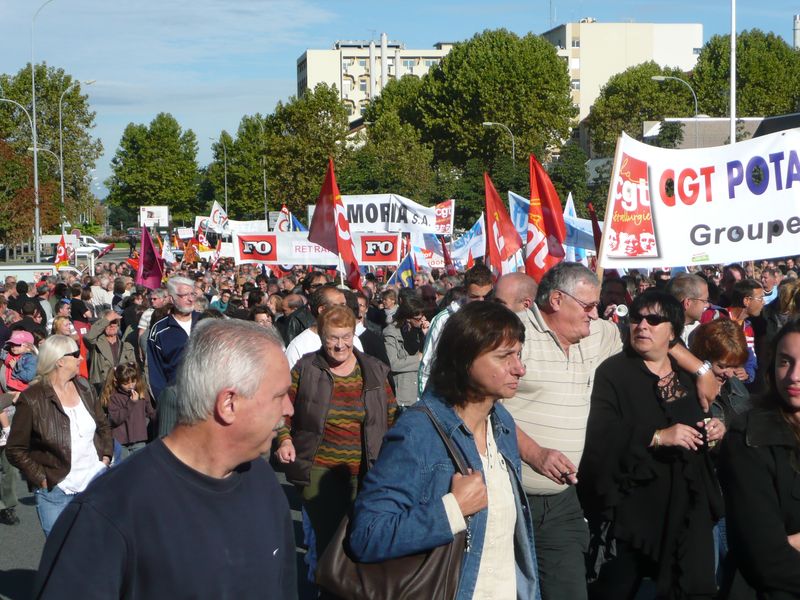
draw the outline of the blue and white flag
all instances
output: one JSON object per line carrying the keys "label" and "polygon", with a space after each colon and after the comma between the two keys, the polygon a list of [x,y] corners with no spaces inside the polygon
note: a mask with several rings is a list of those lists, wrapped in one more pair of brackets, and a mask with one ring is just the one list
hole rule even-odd
{"label": "blue and white flag", "polygon": [[509,214],[515,228],[523,241],[527,240],[528,223],[530,204],[530,200],[510,191],[508,192]]}
{"label": "blue and white flag", "polygon": [[465,233],[457,239],[453,240],[451,247],[451,257],[453,261],[463,267],[467,264],[469,254],[471,250],[473,259],[484,256],[486,247],[486,240],[484,234],[484,216],[482,212],[478,219],[472,227]]}
{"label": "blue and white flag", "polygon": [[[583,247],[574,245],[577,238],[577,233],[575,228],[567,225],[567,235],[564,246],[565,252],[565,260],[571,262],[579,262],[588,265],[587,255]],[[568,219],[574,220],[578,218],[571,192],[568,195],[563,214],[566,226]]]}
{"label": "blue and white flag", "polygon": [[290,213],[291,217],[292,227],[292,231],[304,232],[309,230],[303,225],[294,215],[293,213]]}
{"label": "blue and white flag", "polygon": [[414,275],[416,274],[416,270],[413,258],[410,252],[405,257],[399,264],[396,271],[395,271],[386,284],[398,284],[404,288],[414,288]]}

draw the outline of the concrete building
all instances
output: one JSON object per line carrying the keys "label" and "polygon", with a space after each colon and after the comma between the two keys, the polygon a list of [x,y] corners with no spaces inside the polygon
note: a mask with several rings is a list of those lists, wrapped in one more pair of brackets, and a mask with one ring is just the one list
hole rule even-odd
{"label": "concrete building", "polygon": [[430,50],[408,50],[401,42],[389,41],[386,34],[382,33],[378,46],[374,41],[337,41],[330,50],[306,50],[297,60],[297,96],[301,97],[307,89],[313,89],[319,82],[336,86],[349,113],[351,122],[360,118],[371,99],[377,96],[388,81],[407,75],[420,77],[440,61],[452,49],[453,43],[438,43]]}
{"label": "concrete building", "polygon": [[677,67],[686,72],[693,70],[703,43],[703,28],[701,24],[606,23],[598,23],[594,18],[585,18],[576,23],[562,24],[542,34],[545,39],[557,48],[558,55],[564,59],[570,74],[573,100],[579,111],[578,120],[583,121],[588,115],[602,88],[613,75],[620,73],[631,67],[651,60],[664,67]]}

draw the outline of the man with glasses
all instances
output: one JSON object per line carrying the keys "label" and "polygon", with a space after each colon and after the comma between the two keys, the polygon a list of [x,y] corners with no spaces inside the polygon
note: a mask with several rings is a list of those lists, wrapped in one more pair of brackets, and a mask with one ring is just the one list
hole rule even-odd
{"label": "man with glasses", "polygon": [[138,340],[142,356],[146,355],[146,346],[152,317],[154,310],[161,308],[170,301],[166,288],[160,288],[149,291],[148,298],[149,307],[141,315],[138,325]]}
{"label": "man with glasses", "polygon": [[699,324],[704,311],[709,305],[709,292],[707,282],[700,276],[688,273],[679,273],[669,281],[666,291],[680,302],[684,310],[684,328],[680,338],[688,348],[690,344],[690,335]]}
{"label": "man with glasses", "polygon": [[[585,559],[589,541],[589,531],[574,487],[580,476],[577,469],[583,450],[595,369],[607,358],[621,351],[622,345],[618,328],[611,322],[597,318],[601,288],[594,273],[579,263],[562,262],[548,271],[539,283],[535,304],[527,310],[518,313],[525,327],[525,340],[521,356],[527,370],[519,382],[517,395],[504,403],[516,421],[520,454],[524,462],[522,476],[532,513],[542,596],[543,600],[579,600],[587,598]],[[703,364],[683,348],[675,357],[681,366],[694,373]],[[701,395],[706,400],[717,395],[712,374],[707,374],[702,384],[714,389],[703,389]]]}
{"label": "man with glasses", "polygon": [[761,283],[753,279],[744,279],[734,284],[731,291],[728,311],[730,318],[739,324],[742,328],[747,342],[748,352],[748,358],[742,373],[741,369],[736,375],[750,388],[754,385],[758,362],[755,351],[755,339],[756,335],[754,327],[763,309],[765,300],[765,293]]}
{"label": "man with glasses", "polygon": [[157,400],[165,388],[174,382],[175,376],[190,334],[199,317],[199,313],[194,310],[196,294],[193,281],[185,277],[175,276],[167,281],[167,291],[172,301],[173,308],[170,314],[152,325],[147,342],[147,365],[148,379],[153,399]]}

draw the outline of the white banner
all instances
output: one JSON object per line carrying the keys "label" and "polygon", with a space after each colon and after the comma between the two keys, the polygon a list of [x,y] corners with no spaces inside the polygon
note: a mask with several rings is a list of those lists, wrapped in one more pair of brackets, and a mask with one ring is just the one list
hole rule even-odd
{"label": "white banner", "polygon": [[797,149],[800,145],[800,129],[792,129],[722,147],[680,150],[663,149],[640,143],[624,134],[618,142],[608,199],[599,264],[605,268],[645,268],[724,263],[796,255],[800,244],[800,162]]}
{"label": "white banner", "polygon": [[[377,194],[373,195],[342,195],[342,201],[346,209],[351,232],[378,232],[382,231],[399,232],[430,233],[441,235],[452,235],[455,207],[455,200],[448,200],[431,207],[421,205],[407,198],[394,194]],[[315,205],[308,205],[308,224],[312,221]]]}
{"label": "white banner", "polygon": [[[232,250],[236,264],[249,264],[254,263],[292,265],[337,265],[339,261],[338,256],[324,248],[308,240],[308,232],[284,232],[248,233],[234,232]],[[357,234],[353,235],[358,261],[361,266],[397,265],[400,260],[400,235],[395,233]]]}
{"label": "white banner", "polygon": [[[225,234],[236,232],[261,232],[267,230],[267,220],[239,221],[227,219],[225,229]],[[202,216],[195,216],[194,231],[201,231],[205,233],[208,223],[208,217]],[[213,228],[208,228],[213,231]]]}
{"label": "white banner", "polygon": [[143,227],[169,227],[169,206],[140,206],[139,225]]}

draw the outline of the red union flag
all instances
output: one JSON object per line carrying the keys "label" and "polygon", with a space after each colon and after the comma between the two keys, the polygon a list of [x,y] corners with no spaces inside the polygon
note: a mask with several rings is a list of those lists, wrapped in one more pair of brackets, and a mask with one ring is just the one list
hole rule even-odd
{"label": "red union flag", "polygon": [[350,287],[361,290],[361,282],[359,266],[356,256],[356,250],[340,193],[336,182],[333,161],[329,159],[327,172],[316,204],[316,208],[309,227],[308,240],[339,256],[343,264],[346,278]]}
{"label": "red union flag", "polygon": [[658,257],[659,253],[655,237],[650,200],[648,174],[648,163],[623,153],[618,176],[614,182],[614,199],[611,223],[606,233],[607,255],[611,257],[627,258],[642,257]]}
{"label": "red union flag", "polygon": [[486,254],[488,265],[497,276],[516,270],[507,264],[513,256],[522,246],[522,242],[489,176],[486,172],[484,176],[485,188],[485,210],[487,227],[486,244]]}
{"label": "red union flag", "polygon": [[55,258],[54,263],[57,268],[65,267],[69,265],[69,254],[66,245],[63,233],[57,247],[56,254]]}
{"label": "red union flag", "polygon": [[563,211],[556,191],[549,177],[539,162],[531,154],[529,163],[530,175],[530,201],[526,246],[526,273],[539,282],[546,271],[565,258],[565,254],[562,245],[566,236],[566,230],[563,219]]}

